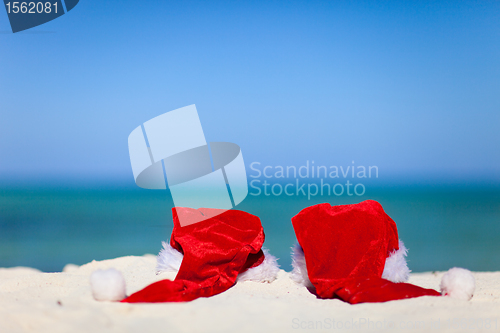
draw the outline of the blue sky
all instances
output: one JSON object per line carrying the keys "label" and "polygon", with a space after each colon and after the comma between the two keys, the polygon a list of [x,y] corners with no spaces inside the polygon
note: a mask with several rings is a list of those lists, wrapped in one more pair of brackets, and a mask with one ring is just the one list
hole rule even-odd
{"label": "blue sky", "polygon": [[228,141],[240,144],[246,164],[257,161],[265,165],[302,165],[313,159],[317,165],[378,165],[382,178],[401,177],[410,179],[453,178],[458,180],[485,179],[500,181],[500,1],[346,1],[324,2],[290,1],[81,1],[72,11],[53,21],[24,32],[12,35],[5,11],[0,9],[0,179],[84,179],[111,178],[133,183],[127,145],[127,136],[138,125],[162,113],[195,103],[208,141]]}

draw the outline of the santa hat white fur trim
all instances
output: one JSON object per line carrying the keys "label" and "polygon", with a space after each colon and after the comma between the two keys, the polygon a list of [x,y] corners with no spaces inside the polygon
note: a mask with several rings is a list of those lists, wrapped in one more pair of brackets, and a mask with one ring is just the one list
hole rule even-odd
{"label": "santa hat white fur trim", "polygon": [[159,274],[163,272],[176,272],[179,270],[181,263],[183,259],[183,254],[173,248],[170,244],[166,242],[162,242],[163,249],[158,253],[157,259],[156,274]]}
{"label": "santa hat white fur trim", "polygon": [[470,300],[472,297],[475,290],[475,281],[474,277],[470,271],[466,269],[454,267],[444,274],[441,281],[440,287],[442,295],[451,296],[449,297],[465,300]]}
{"label": "santa hat white fur trim", "polygon": [[90,276],[90,284],[92,293],[95,300],[100,301],[120,301],[126,297],[126,284],[123,276],[121,272],[113,268],[103,270],[97,270],[93,272]]}
{"label": "santa hat white fur trim", "polygon": [[274,281],[277,277],[279,270],[279,265],[275,256],[271,255],[267,249],[262,248],[265,256],[264,261],[259,265],[255,267],[250,268],[244,272],[238,275],[237,280],[239,282],[245,281],[264,282],[270,283]]}
{"label": "santa hat white fur trim", "polygon": [[[279,266],[277,262],[277,258],[270,254],[267,249],[263,248],[263,250],[265,257],[263,262],[258,266],[249,269],[238,275],[237,281],[240,282],[244,281],[265,282],[273,282],[277,277],[279,270]],[[162,242],[163,248],[158,255],[157,258],[156,274],[160,274],[163,272],[177,272],[179,269],[183,259],[183,254],[172,247],[166,242]]]}
{"label": "santa hat white fur trim", "polygon": [[405,246],[403,242],[399,239],[399,249],[392,252],[386,260],[382,277],[383,278],[396,283],[403,282],[407,282],[409,278],[410,270],[407,265],[406,258],[408,250]]}
{"label": "santa hat white fur trim", "polygon": [[[399,239],[399,249],[392,252],[386,260],[382,278],[386,279],[393,282],[404,282],[408,281],[410,271],[407,265],[405,257],[406,257],[408,251],[403,242]],[[292,264],[293,268],[290,277],[293,281],[308,288],[314,288],[308,277],[307,269],[303,250],[298,243],[292,248]]]}
{"label": "santa hat white fur trim", "polygon": [[308,288],[315,288],[312,284],[309,279],[306,265],[304,253],[302,248],[297,242],[292,249],[292,265],[293,269],[290,274],[290,278],[295,282]]}

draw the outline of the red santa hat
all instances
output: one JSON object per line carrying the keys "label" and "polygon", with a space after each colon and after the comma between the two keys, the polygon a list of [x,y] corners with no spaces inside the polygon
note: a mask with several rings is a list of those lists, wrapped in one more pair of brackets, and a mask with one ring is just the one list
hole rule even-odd
{"label": "red santa hat", "polygon": [[[176,279],[158,281],[123,299],[125,287],[121,274],[117,276],[117,271],[110,271],[108,275],[102,272],[94,272],[91,281],[94,297],[99,300],[120,300],[127,303],[148,302],[177,302],[190,301],[200,297],[209,297],[225,291],[234,285],[238,281],[248,280],[266,282],[272,282],[276,277],[279,269],[275,258],[262,248],[265,236],[259,217],[242,211],[234,210],[222,211],[218,209],[201,208],[197,209],[175,207],[173,211],[174,227],[169,244],[163,243],[164,248],[158,256],[157,265],[157,274],[166,271],[177,271]],[[105,290],[107,294],[102,296],[98,290]]]}
{"label": "red santa hat", "polygon": [[[304,209],[291,219],[298,242],[294,249],[292,257],[293,270],[291,276],[293,280],[308,287],[321,298],[338,298],[352,304],[367,302],[379,302],[424,296],[441,296],[437,290],[426,289],[407,283],[410,271],[407,266],[405,258],[407,250],[399,239],[396,224],[385,212],[379,202],[368,200],[357,204],[333,206],[327,203],[315,205]],[[442,294],[459,295],[469,300],[474,290],[474,278],[469,271],[462,269],[455,269],[446,274],[441,284]]]}

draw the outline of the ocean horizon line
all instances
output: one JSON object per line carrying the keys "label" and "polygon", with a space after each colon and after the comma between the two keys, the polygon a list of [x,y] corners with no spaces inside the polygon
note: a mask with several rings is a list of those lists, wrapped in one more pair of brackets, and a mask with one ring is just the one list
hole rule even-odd
{"label": "ocean horizon line", "polygon": [[[289,183],[298,181],[302,184],[329,184],[331,185],[349,183],[354,185],[360,183],[364,184],[367,188],[379,190],[388,189],[430,188],[441,189],[447,188],[452,189],[469,189],[500,190],[500,179],[496,177],[459,178],[453,177],[397,177],[371,178],[351,178],[347,177],[331,178],[303,178],[299,177],[281,178],[268,178],[264,177],[252,178],[248,177],[249,191],[254,183],[262,186],[265,182],[270,185],[277,184],[285,185]],[[141,188],[136,185],[133,179],[100,177],[82,177],[54,178],[50,177],[24,178],[0,177],[0,189],[5,190],[22,190],[26,189],[39,190],[47,189],[58,190],[126,190],[149,191]]]}

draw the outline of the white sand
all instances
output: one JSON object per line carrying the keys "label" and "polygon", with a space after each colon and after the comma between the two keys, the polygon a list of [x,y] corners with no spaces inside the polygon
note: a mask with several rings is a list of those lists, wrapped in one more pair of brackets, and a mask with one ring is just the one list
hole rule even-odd
{"label": "white sand", "polygon": [[[157,280],[175,277],[171,274],[154,275],[155,257],[151,255],[140,257],[125,257],[86,264],[80,267],[69,264],[62,273],[44,273],[28,268],[18,268],[0,269],[0,332],[98,332],[102,331],[123,332],[239,332],[374,331],[410,332],[451,331],[471,332],[481,328],[486,332],[500,332],[500,272],[488,273],[474,273],[476,280],[476,293],[471,301],[454,300],[448,297],[428,297],[374,304],[350,305],[338,300],[319,300],[304,288],[292,282],[285,271],[280,272],[278,280],[270,284],[250,282],[239,283],[228,291],[210,298],[203,298],[187,303],[139,304],[127,304],[95,301],[92,297],[89,285],[89,276],[94,270],[114,267],[122,272],[127,283],[128,295]],[[423,287],[438,289],[443,272],[411,274],[410,282]]]}

